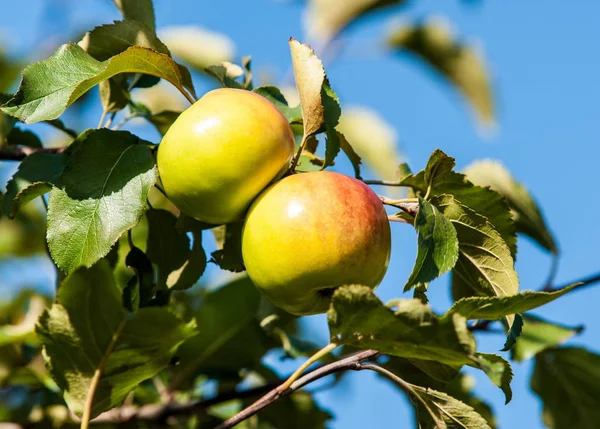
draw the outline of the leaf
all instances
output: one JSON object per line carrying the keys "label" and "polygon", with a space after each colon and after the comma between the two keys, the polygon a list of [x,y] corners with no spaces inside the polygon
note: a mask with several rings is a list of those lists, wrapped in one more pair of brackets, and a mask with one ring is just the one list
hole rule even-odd
{"label": "leaf", "polygon": [[152,0],[113,0],[123,17],[127,19],[137,21],[145,25],[151,29],[155,30],[155,17],[153,4]]}
{"label": "leaf", "polygon": [[242,68],[233,68],[228,66],[228,63],[225,62],[220,65],[212,65],[208,67],[204,70],[207,74],[213,77],[218,80],[221,85],[226,88],[243,89],[243,85],[237,81],[235,79],[243,74]]}
{"label": "leaf", "polygon": [[511,296],[518,293],[518,277],[514,267],[514,263],[508,247],[500,235],[485,218],[462,204],[451,196],[442,195],[431,200],[432,204],[438,207],[441,213],[452,222],[456,230],[459,243],[459,257],[453,272],[454,276],[478,294],[485,296]]}
{"label": "leaf", "polygon": [[512,398],[512,391],[510,386],[513,376],[512,368],[508,362],[498,355],[482,353],[477,353],[477,359],[479,363],[479,367],[487,374],[491,381],[503,391],[506,399],[505,403],[508,404]]}
{"label": "leaf", "polygon": [[3,212],[8,216],[12,218],[17,214],[22,207],[35,198],[49,191],[58,182],[66,163],[67,155],[63,153],[54,154],[50,153],[41,153],[37,152],[27,156],[20,164],[18,169],[6,186],[7,189],[2,202]]}
{"label": "leaf", "polygon": [[167,110],[151,115],[148,119],[161,135],[164,135],[179,116],[182,112],[169,111]]}
{"label": "leaf", "polygon": [[515,314],[515,316],[512,324],[510,327],[507,337],[507,339],[501,351],[507,351],[511,350],[520,336],[522,332],[523,324],[523,318],[521,314]]}
{"label": "leaf", "polygon": [[174,56],[188,64],[198,72],[205,73],[205,69],[210,66],[233,60],[235,53],[235,44],[227,35],[208,30],[196,25],[191,25],[187,26],[176,26],[161,28],[159,32],[160,37],[169,48]]}
{"label": "leaf", "polygon": [[428,429],[446,428],[451,429],[491,429],[486,420],[472,407],[452,397],[445,393],[428,388],[424,388],[419,386],[410,385],[410,390],[406,391],[415,398],[412,402],[415,406],[417,419],[419,428]]}
{"label": "leaf", "polygon": [[243,263],[241,243],[243,224],[243,222],[235,222],[219,227],[219,232],[222,236],[222,239],[217,239],[217,244],[218,250],[211,253],[212,258],[211,261],[217,264],[222,269],[235,272],[245,271],[245,267]]}
{"label": "leaf", "polygon": [[554,238],[546,223],[539,207],[528,191],[523,185],[512,178],[510,174],[502,164],[496,161],[486,160],[474,162],[463,171],[471,182],[479,186],[488,186],[505,197],[511,209],[517,231],[526,234],[551,253],[558,254],[558,249]]}
{"label": "leaf", "polygon": [[472,407],[479,414],[486,419],[487,422],[492,429],[496,429],[496,420],[491,407],[485,402],[476,396],[472,392],[475,382],[473,378],[461,372],[449,385],[445,387],[444,392],[448,394],[452,397]]}
{"label": "leaf", "polygon": [[15,127],[13,127],[8,134],[5,141],[6,145],[15,146],[24,146],[34,148],[41,148],[42,144],[38,136],[32,132]]}
{"label": "leaf", "polygon": [[458,300],[448,311],[450,313],[455,312],[460,314],[467,319],[475,319],[496,320],[508,315],[522,313],[526,312],[551,302],[578,287],[581,284],[574,284],[553,292],[524,291],[518,294],[510,296],[482,297],[469,297]]}
{"label": "leaf", "polygon": [[345,107],[338,128],[346,137],[352,147],[368,167],[380,178],[384,180],[397,180],[397,168],[403,158],[398,149],[398,135],[393,126],[389,123],[376,111],[363,106]]}
{"label": "leaf", "polygon": [[427,283],[453,268],[457,261],[458,257],[459,244],[456,231],[452,224],[439,210],[424,199],[419,198],[419,210],[415,222],[418,238],[417,258],[411,274],[405,286],[404,291],[412,289],[420,283]]}
{"label": "leaf", "polygon": [[575,335],[583,331],[583,326],[572,327],[556,324],[530,314],[523,314],[524,323],[523,330],[511,351],[511,359],[518,362],[530,359],[546,349],[560,345]]}
{"label": "leaf", "polygon": [[453,171],[455,164],[454,158],[450,157],[437,148],[431,155],[424,170],[415,175],[409,174],[402,178],[401,183],[412,187],[425,194],[429,188],[429,196],[435,196],[445,194],[451,195],[463,204],[486,218],[500,234],[508,246],[514,259],[517,252],[515,226],[505,199],[498,193],[490,189],[473,185],[464,175]]}
{"label": "leaf", "polygon": [[337,132],[341,150],[344,152],[350,161],[354,170],[355,178],[361,180],[361,170],[360,166],[362,162],[361,157],[356,153],[354,149],[347,140],[343,133]]}
{"label": "leaf", "polygon": [[157,175],[153,157],[150,148],[135,136],[127,132],[101,129],[89,131],[81,135],[71,147],[71,153],[61,179],[60,186],[51,190],[48,208],[48,225],[47,240],[51,256],[61,270],[69,272],[80,266],[90,266],[107,254],[113,245],[124,232],[135,226],[146,209],[146,202],[149,189],[154,185]]}
{"label": "leaf", "polygon": [[87,396],[93,393],[92,417],[121,403],[128,393],[143,381],[154,376],[169,365],[170,360],[176,349],[184,340],[195,334],[195,322],[184,324],[172,314],[161,308],[143,308],[131,318],[127,318],[121,303],[120,292],[115,282],[110,266],[103,261],[88,269],[81,268],[66,278],[58,290],[57,302],[41,316],[36,332],[44,344],[46,362],[51,375],[63,392],[70,409],[80,416]]}
{"label": "leaf", "polygon": [[274,428],[299,429],[327,429],[326,423],[333,418],[332,414],[321,408],[319,406],[310,393],[301,391],[276,401],[268,407],[262,410],[258,413],[259,421],[266,421],[273,425]]}
{"label": "leaf", "polygon": [[197,373],[212,375],[218,374],[235,378],[241,369],[255,366],[266,351],[264,334],[256,317],[260,300],[260,295],[255,287],[247,277],[243,277],[207,294],[196,311],[195,315],[198,325],[203,327],[196,336],[186,341],[179,349],[177,355],[181,358],[176,377],[178,382],[191,381]]}
{"label": "leaf", "polygon": [[141,73],[156,76],[169,81],[189,99],[190,97],[186,90],[195,95],[189,72],[178,65],[168,56],[143,47],[134,46],[103,62],[97,61],[76,44],[65,44],[58,49],[52,57],[29,66],[23,72],[23,79],[16,95],[0,109],[4,112],[28,123],[54,119],[60,116],[68,106],[90,89],[99,83],[121,73]]}
{"label": "leaf", "polygon": [[386,354],[402,357],[426,360],[432,360],[450,365],[460,365],[473,362],[475,347],[474,339],[466,327],[465,319],[456,313],[448,317],[438,318],[427,305],[422,304],[419,300],[397,300],[398,308],[394,311],[382,304],[369,287],[357,285],[349,285],[337,288],[333,295],[331,306],[328,312],[328,319],[331,341],[335,343],[349,345],[364,349],[374,349]]}
{"label": "leaf", "polygon": [[99,83],[99,90],[100,98],[104,113],[115,113],[125,108],[131,100],[129,92],[127,89],[127,83],[124,75],[119,75]]}
{"label": "leaf", "polygon": [[548,349],[536,355],[535,366],[531,380],[531,388],[541,399],[544,407],[542,415],[544,423],[551,429],[596,429],[600,420],[600,355],[582,348],[565,347]]}
{"label": "leaf", "polygon": [[[36,339],[34,329],[38,319],[46,307],[46,299],[42,296],[24,292],[14,300],[14,304],[12,310],[9,305],[0,307],[5,317],[11,317],[7,314],[18,307],[23,307],[19,305],[23,299],[27,299],[27,311],[19,317],[19,323],[8,323],[0,322],[0,348],[10,344],[22,344],[23,342],[34,343],[35,345]],[[0,376],[0,384],[2,378]]]}
{"label": "leaf", "polygon": [[159,40],[153,29],[142,23],[137,21],[124,19],[126,20],[115,21],[111,24],[104,25],[96,27],[85,35],[78,45],[86,51],[90,56],[99,61],[104,61],[114,56],[123,52],[132,46],[138,46],[150,49],[163,54],[170,55],[169,50],[166,45]]}
{"label": "leaf", "polygon": [[369,12],[388,6],[404,3],[404,0],[346,0],[342,3],[335,0],[310,0],[308,6],[305,29],[309,36],[318,39],[323,43],[327,43],[345,28],[353,22],[360,19]]}
{"label": "leaf", "polygon": [[275,105],[286,118],[290,124],[302,124],[302,111],[300,105],[293,107],[289,107],[288,103],[284,96],[278,88],[273,86],[263,86],[252,90],[256,93],[266,98]]}
{"label": "leaf", "polygon": [[385,356],[386,361],[382,366],[409,383],[439,390],[443,390],[445,386],[457,377],[463,365],[457,365],[453,366],[444,364],[431,360],[409,359],[392,356]]}
{"label": "leaf", "polygon": [[135,276],[130,279],[123,291],[123,304],[126,309],[130,311],[136,312],[139,308],[147,306],[151,301],[155,294],[154,271],[152,263],[146,254],[142,250],[135,246],[131,246],[130,250],[125,259],[125,266],[132,268],[135,272]]}
{"label": "leaf", "polygon": [[149,230],[146,253],[149,259],[158,266],[158,289],[165,289],[167,286],[167,278],[170,273],[180,268],[186,263],[190,250],[190,241],[187,235],[183,232],[176,229],[177,218],[170,211],[151,209],[146,212]]}
{"label": "leaf", "polygon": [[407,51],[425,62],[456,87],[471,104],[483,124],[492,125],[494,121],[495,111],[493,96],[489,73],[485,62],[479,50],[457,39],[451,30],[448,21],[436,17],[414,25],[403,26],[392,31],[388,38],[388,45],[393,49],[399,52]]}
{"label": "leaf", "polygon": [[186,261],[179,269],[171,273],[167,280],[167,286],[173,290],[182,290],[189,289],[197,283],[203,274],[206,268],[207,262],[206,254],[202,246],[202,231],[193,233],[194,240],[192,248]]}

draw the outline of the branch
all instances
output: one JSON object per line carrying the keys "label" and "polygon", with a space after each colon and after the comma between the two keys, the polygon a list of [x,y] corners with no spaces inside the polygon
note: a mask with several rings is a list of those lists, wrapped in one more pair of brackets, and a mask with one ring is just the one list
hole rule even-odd
{"label": "branch", "polygon": [[578,280],[572,281],[562,285],[556,286],[547,286],[541,290],[547,292],[553,292],[561,290],[575,283],[580,283],[575,289],[580,289],[600,282],[600,272],[582,278]]}
{"label": "branch", "polygon": [[297,390],[314,381],[322,378],[334,373],[346,370],[361,370],[361,362],[378,356],[379,352],[372,350],[359,352],[350,356],[329,364],[320,367],[312,371],[301,377],[292,384],[289,389],[281,391],[277,388],[273,389],[263,397],[214,429],[228,429],[247,419],[277,400],[283,397],[288,396]]}
{"label": "branch", "polygon": [[363,180],[363,184],[364,183],[368,185],[375,185],[390,186],[407,187],[409,186],[401,183],[402,182],[393,181],[373,180]]}
{"label": "branch", "polygon": [[41,148],[19,147],[12,147],[8,148],[0,149],[0,160],[13,161],[20,161],[24,159],[28,156],[34,153],[60,153],[64,152],[67,148],[66,147],[56,148]]}

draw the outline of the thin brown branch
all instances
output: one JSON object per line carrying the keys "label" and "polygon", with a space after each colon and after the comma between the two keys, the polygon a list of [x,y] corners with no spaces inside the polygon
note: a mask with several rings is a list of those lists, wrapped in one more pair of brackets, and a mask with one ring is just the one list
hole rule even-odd
{"label": "thin brown branch", "polygon": [[577,280],[572,281],[558,286],[546,286],[542,291],[549,292],[553,292],[561,290],[567,287],[576,283],[579,283],[576,289],[580,289],[600,282],[600,272],[582,278]]}
{"label": "thin brown branch", "polygon": [[296,380],[288,389],[282,391],[278,388],[273,389],[263,397],[214,429],[228,429],[247,419],[277,400],[283,397],[288,396],[297,390],[314,381],[322,378],[334,373],[347,370],[361,370],[361,362],[366,360],[375,358],[380,353],[374,350],[362,351],[329,364],[324,365],[310,372]]}
{"label": "thin brown branch", "polygon": [[66,147],[56,148],[41,148],[19,147],[13,147],[7,148],[0,149],[0,160],[11,161],[20,161],[24,159],[28,156],[34,153],[60,153],[64,152],[67,148]]}
{"label": "thin brown branch", "polygon": [[363,183],[370,185],[392,186],[395,187],[407,187],[409,186],[396,181],[373,180],[363,180]]}

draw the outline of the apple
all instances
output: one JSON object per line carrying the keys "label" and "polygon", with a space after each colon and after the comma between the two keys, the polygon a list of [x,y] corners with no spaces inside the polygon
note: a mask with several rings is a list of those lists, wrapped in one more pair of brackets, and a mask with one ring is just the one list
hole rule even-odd
{"label": "apple", "polygon": [[388,218],[380,199],[368,186],[356,179],[334,172],[319,171],[295,174],[284,178],[267,188],[251,206],[245,219],[242,236],[242,255],[249,277],[259,290],[275,305],[295,315],[310,315],[327,311],[332,293],[336,287],[347,284],[360,284],[375,288],[382,280],[387,270],[391,248],[391,236]]}
{"label": "apple", "polygon": [[274,105],[264,97],[247,90],[223,88],[210,91],[181,114],[164,136],[158,148],[157,163],[162,186],[169,199],[184,213],[201,221],[213,224],[223,224],[242,219],[250,204],[262,190],[287,169],[294,152],[294,135],[286,119]]}

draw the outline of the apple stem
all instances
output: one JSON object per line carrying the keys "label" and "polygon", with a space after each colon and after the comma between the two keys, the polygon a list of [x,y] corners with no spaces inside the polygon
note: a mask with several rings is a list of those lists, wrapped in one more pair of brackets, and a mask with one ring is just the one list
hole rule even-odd
{"label": "apple stem", "polygon": [[383,196],[379,196],[379,197],[383,204],[394,206],[407,203],[418,203],[418,199],[416,198],[407,198],[395,200],[393,200],[387,197]]}
{"label": "apple stem", "polygon": [[314,363],[331,352],[339,346],[339,345],[335,343],[331,343],[326,346],[314,354],[303,364],[282,384],[275,390],[282,392],[288,390],[293,383],[301,376],[304,371]]}
{"label": "apple stem", "polygon": [[308,135],[304,134],[298,150],[294,158],[290,167],[290,173],[294,173],[295,169],[304,150],[306,146],[307,142],[307,136]]}

